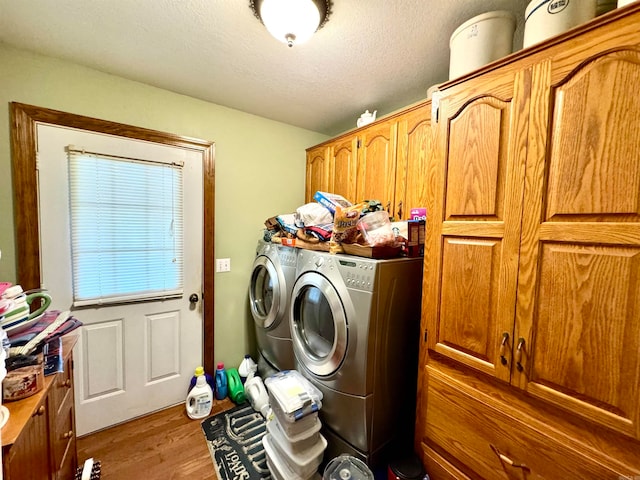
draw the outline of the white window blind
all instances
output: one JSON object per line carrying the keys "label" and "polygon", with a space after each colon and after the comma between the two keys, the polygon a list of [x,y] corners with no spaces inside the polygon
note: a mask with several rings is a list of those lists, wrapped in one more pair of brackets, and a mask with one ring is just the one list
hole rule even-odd
{"label": "white window blind", "polygon": [[76,147],[68,146],[70,194],[70,213],[74,306],[99,305],[178,296],[183,293],[183,184],[182,165],[132,159],[82,151]]}

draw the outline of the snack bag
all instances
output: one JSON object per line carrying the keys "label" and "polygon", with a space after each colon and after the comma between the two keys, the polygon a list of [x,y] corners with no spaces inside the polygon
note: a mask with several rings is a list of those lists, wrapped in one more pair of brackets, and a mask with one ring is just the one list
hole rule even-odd
{"label": "snack bag", "polygon": [[340,245],[343,243],[356,243],[358,235],[357,223],[360,217],[364,204],[360,203],[349,207],[343,207],[337,204],[334,218],[333,231],[329,245],[331,254],[339,253],[343,250]]}

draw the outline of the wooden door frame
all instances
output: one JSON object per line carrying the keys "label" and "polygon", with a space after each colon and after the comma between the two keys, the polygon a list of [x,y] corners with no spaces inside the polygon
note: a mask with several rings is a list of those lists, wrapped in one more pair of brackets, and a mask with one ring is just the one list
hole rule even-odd
{"label": "wooden door frame", "polygon": [[207,141],[118,123],[15,102],[10,102],[12,167],[17,275],[18,282],[25,290],[40,287],[40,243],[39,236],[36,156],[37,146],[36,128],[38,123],[67,127],[194,150],[203,153],[203,299],[203,360],[205,371],[214,372],[214,231],[215,143]]}

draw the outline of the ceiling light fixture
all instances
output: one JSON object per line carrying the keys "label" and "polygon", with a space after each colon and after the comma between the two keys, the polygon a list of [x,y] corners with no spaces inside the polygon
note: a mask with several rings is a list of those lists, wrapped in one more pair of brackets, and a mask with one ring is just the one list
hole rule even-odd
{"label": "ceiling light fixture", "polygon": [[249,4],[254,14],[264,25],[269,32],[277,39],[285,43],[290,47],[308,40],[313,34],[327,22],[331,12],[332,0],[250,0]]}

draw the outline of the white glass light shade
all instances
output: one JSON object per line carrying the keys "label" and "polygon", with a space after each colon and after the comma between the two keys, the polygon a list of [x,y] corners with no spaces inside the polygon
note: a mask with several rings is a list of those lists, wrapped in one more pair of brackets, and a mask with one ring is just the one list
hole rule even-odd
{"label": "white glass light shade", "polygon": [[290,46],[294,44],[302,43],[310,38],[317,29],[320,23],[320,13],[315,3],[311,0],[263,0],[260,9],[260,16],[266,28],[274,37]]}

